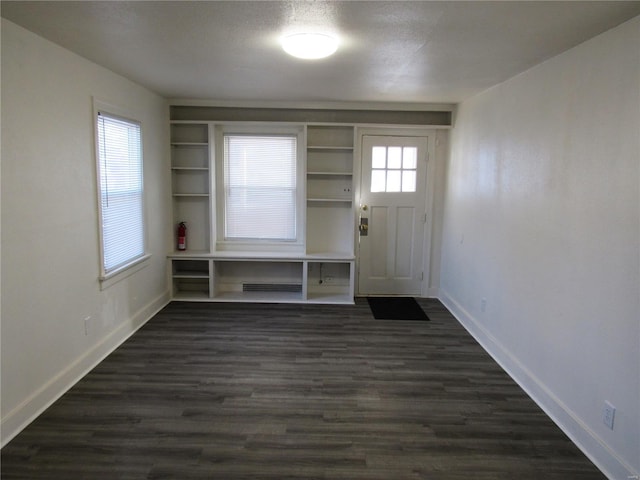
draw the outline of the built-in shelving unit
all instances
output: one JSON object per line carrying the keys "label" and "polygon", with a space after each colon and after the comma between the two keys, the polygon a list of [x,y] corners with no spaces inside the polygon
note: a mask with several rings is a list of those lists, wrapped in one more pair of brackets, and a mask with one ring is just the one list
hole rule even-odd
{"label": "built-in shelving unit", "polygon": [[183,220],[187,225],[187,250],[170,252],[169,261],[174,300],[203,301],[312,303],[353,303],[355,281],[353,187],[354,127],[350,125],[337,125],[327,124],[305,125],[306,151],[306,183],[302,186],[306,193],[305,251],[296,254],[277,252],[216,251],[212,228],[216,223],[215,200],[212,196],[215,151],[213,145],[215,122],[175,120],[171,122],[173,220],[175,228]]}
{"label": "built-in shelving unit", "polygon": [[210,170],[210,143],[209,124],[205,122],[188,122],[180,121],[171,123],[171,162],[173,206],[173,222],[174,226],[181,222],[185,222],[188,229],[188,243],[187,247],[190,252],[210,252],[210,229],[211,222],[210,187],[211,183]]}
{"label": "built-in shelving unit", "polygon": [[173,296],[174,300],[244,302],[315,303],[348,304],[353,303],[354,293],[354,259],[347,257],[341,259],[334,256],[289,256],[260,253],[234,253],[219,252],[214,254],[188,257],[184,254],[169,255],[172,268]]}
{"label": "built-in shelving unit", "polygon": [[307,242],[306,249],[308,254],[338,254],[353,253],[354,249],[353,177],[354,163],[354,128],[350,125],[322,125],[307,125]]}

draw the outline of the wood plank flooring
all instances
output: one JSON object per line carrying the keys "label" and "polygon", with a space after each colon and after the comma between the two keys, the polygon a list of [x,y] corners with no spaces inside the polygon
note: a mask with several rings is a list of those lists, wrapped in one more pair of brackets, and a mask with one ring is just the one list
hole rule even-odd
{"label": "wood plank flooring", "polygon": [[476,343],[437,300],[419,300],[431,322],[374,320],[364,299],[351,306],[171,303],[4,448],[1,455],[1,479],[94,480],[106,479],[409,480],[515,479],[586,480],[605,478],[577,448]]}

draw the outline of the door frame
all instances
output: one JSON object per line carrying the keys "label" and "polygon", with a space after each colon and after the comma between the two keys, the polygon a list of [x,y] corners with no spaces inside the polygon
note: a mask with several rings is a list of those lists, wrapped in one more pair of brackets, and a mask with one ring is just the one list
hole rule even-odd
{"label": "door frame", "polygon": [[355,275],[356,296],[361,296],[359,291],[360,255],[360,237],[358,227],[361,204],[363,155],[363,136],[370,136],[427,137],[427,157],[426,180],[424,205],[427,219],[424,225],[423,250],[423,279],[421,287],[421,297],[429,297],[429,288],[434,210],[435,175],[437,130],[432,128],[406,126],[408,127],[356,127],[356,148],[354,154],[354,185],[355,189],[354,196],[354,229],[356,266]]}

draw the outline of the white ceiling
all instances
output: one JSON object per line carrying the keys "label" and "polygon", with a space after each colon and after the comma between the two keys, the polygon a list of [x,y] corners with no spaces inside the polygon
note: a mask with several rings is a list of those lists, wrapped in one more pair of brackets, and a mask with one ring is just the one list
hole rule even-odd
{"label": "white ceiling", "polygon": [[[640,14],[640,1],[509,2],[459,1],[254,1],[126,1],[42,2],[2,0],[2,16],[58,44],[131,79],[168,98],[206,99],[230,102],[360,102],[455,103],[496,84],[633,17]],[[315,61],[294,60],[283,52],[277,43],[282,34],[307,27],[340,33],[342,44],[337,54],[327,59]]]}

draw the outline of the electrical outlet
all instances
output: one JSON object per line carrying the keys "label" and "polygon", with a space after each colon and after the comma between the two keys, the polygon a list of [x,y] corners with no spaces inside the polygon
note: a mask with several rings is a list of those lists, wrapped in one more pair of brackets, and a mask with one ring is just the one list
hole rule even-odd
{"label": "electrical outlet", "polygon": [[486,298],[482,298],[481,301],[481,312],[485,312],[486,308],[486,304],[487,302]]}
{"label": "electrical outlet", "polygon": [[87,336],[89,335],[90,327],[91,316],[87,316],[84,320],[84,332],[85,336]]}
{"label": "electrical outlet", "polygon": [[612,404],[607,401],[606,400],[603,409],[603,421],[606,426],[613,430],[614,426],[615,408]]}

